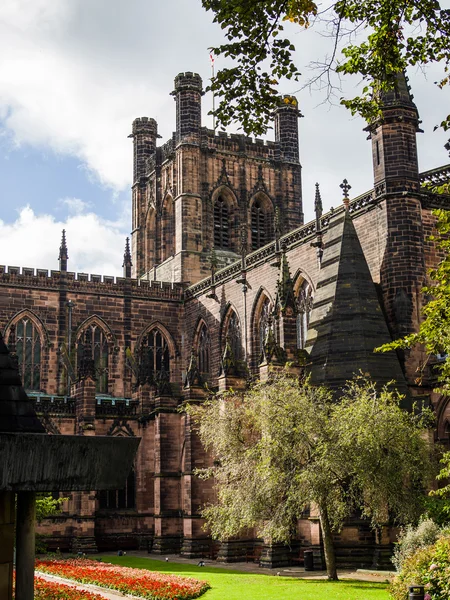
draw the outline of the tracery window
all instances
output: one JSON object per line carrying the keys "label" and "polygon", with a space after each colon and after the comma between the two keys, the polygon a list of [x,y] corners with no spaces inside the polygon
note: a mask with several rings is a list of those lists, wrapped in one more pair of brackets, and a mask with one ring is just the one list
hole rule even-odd
{"label": "tracery window", "polygon": [[96,393],[108,393],[108,370],[109,354],[107,338],[105,333],[102,328],[94,322],[83,331],[78,339],[77,350],[77,354],[78,366],[85,355],[85,352],[89,352],[89,345],[91,348],[92,358],[94,363],[96,378]]}
{"label": "tracery window", "polygon": [[210,371],[210,356],[211,350],[210,339],[207,327],[204,323],[200,330],[198,338],[198,349],[197,360],[198,370],[201,375],[209,375]]}
{"label": "tracery window", "polygon": [[233,357],[237,360],[241,359],[242,351],[242,339],[241,334],[240,323],[236,313],[231,309],[229,317],[226,322],[223,340],[224,346],[227,340],[229,344],[233,353]]}
{"label": "tracery window", "polygon": [[251,210],[251,227],[252,249],[253,251],[268,243],[272,239],[273,225],[273,215],[260,199],[256,199],[252,205]]}
{"label": "tracery window", "polygon": [[222,196],[219,196],[214,205],[214,247],[225,249],[230,247],[229,224],[229,211],[227,203]]}
{"label": "tracery window", "polygon": [[143,338],[140,351],[141,353],[141,366],[145,372],[146,379],[154,379],[155,375],[162,372],[169,374],[170,370],[170,354],[167,341],[164,336],[158,328],[154,328],[148,333]]}
{"label": "tracery window", "polygon": [[298,311],[297,316],[297,348],[301,349],[305,348],[308,328],[311,314],[313,301],[311,287],[305,280],[300,288],[297,300]]}
{"label": "tracery window", "polygon": [[99,509],[135,509],[135,473],[133,468],[129,474],[124,487],[120,489],[112,490],[106,490],[100,491],[98,495],[99,501]]}
{"label": "tracery window", "polygon": [[26,317],[15,323],[16,349],[20,374],[23,386],[27,389],[34,390],[39,390],[41,381],[41,365],[42,343],[40,334],[36,326],[30,318]]}

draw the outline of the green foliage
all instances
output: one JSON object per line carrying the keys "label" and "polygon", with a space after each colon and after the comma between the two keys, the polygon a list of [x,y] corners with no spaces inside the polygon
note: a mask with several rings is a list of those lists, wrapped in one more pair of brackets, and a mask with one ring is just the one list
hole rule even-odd
{"label": "green foliage", "polygon": [[423,508],[422,497],[431,472],[430,449],[422,434],[430,419],[428,411],[421,415],[400,410],[398,394],[387,389],[378,394],[374,385],[362,379],[351,382],[339,403],[335,402],[327,389],[308,385],[300,386],[296,380],[280,374],[269,384],[258,384],[243,396],[228,394],[216,397],[202,405],[187,409],[197,423],[202,444],[211,452],[214,466],[198,471],[202,478],[214,477],[217,494],[217,502],[204,508],[203,514],[214,538],[225,539],[236,535],[254,526],[259,536],[274,542],[288,542],[294,533],[297,520],[308,505],[318,506],[325,542],[331,542],[331,529],[339,530],[345,518],[356,508],[376,527],[392,519],[405,523],[417,519]]}
{"label": "green foliage", "polygon": [[437,540],[435,544],[419,549],[402,563],[402,570],[393,580],[390,587],[390,592],[394,600],[408,600],[407,586],[414,584],[425,586],[426,591],[433,600],[447,600],[450,596],[450,579],[449,575],[450,567],[450,535],[444,535]]}
{"label": "green foliage", "polygon": [[[340,100],[353,114],[357,113],[370,120],[379,114],[379,92],[393,88],[394,75],[407,67],[436,62],[444,63],[442,77],[437,83],[441,88],[449,83],[447,65],[450,59],[450,11],[441,9],[438,0],[340,0],[319,11],[316,2],[308,0],[201,0],[204,8],[213,12],[215,20],[225,32],[227,42],[213,49],[214,53],[232,59],[234,65],[219,70],[210,87],[220,99],[215,113],[220,124],[225,127],[232,121],[240,122],[245,132],[258,135],[265,132],[277,103],[277,87],[281,79],[298,81],[300,74],[293,58],[294,46],[284,30],[286,20],[303,29],[311,24],[320,29],[321,33],[332,31],[334,47],[322,66],[318,78],[324,77],[329,87],[331,73],[357,75],[367,83],[358,97]],[[441,124],[446,130],[449,126],[449,116]]]}
{"label": "green foliage", "polygon": [[36,519],[39,524],[43,519],[59,514],[61,511],[61,507],[62,503],[67,499],[65,498],[61,498],[55,499],[51,496],[42,494],[37,496],[36,503]]}
{"label": "green foliage", "polygon": [[405,561],[419,549],[429,546],[435,543],[438,538],[441,531],[438,525],[430,519],[425,519],[420,521],[417,527],[409,525],[401,531],[397,542],[392,561],[397,570],[400,571]]}
{"label": "green foliage", "polygon": [[435,390],[445,395],[450,394],[450,362],[448,358],[450,354],[450,225],[450,212],[440,209],[432,212],[437,218],[436,226],[438,235],[430,236],[430,240],[435,242],[438,249],[442,255],[442,259],[436,268],[429,273],[432,280],[432,285],[424,287],[422,291],[428,301],[422,309],[423,319],[418,332],[384,345],[376,351],[386,351],[404,348],[410,348],[417,344],[423,344],[428,355],[435,355],[440,354],[448,357],[434,369],[440,386]]}

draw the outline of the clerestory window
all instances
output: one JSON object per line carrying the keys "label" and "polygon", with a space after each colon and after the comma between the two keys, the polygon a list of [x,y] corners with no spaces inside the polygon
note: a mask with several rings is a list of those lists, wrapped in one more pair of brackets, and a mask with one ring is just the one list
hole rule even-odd
{"label": "clerestory window", "polygon": [[15,324],[16,344],[16,350],[22,383],[25,388],[31,390],[39,390],[41,382],[41,364],[42,344],[40,334],[37,328],[31,319],[27,318],[23,318]]}

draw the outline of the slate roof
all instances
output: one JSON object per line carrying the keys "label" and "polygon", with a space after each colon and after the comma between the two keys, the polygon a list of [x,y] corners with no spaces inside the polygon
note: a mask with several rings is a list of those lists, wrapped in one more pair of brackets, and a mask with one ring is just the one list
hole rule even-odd
{"label": "slate roof", "polygon": [[376,288],[373,282],[359,239],[348,211],[339,211],[331,218],[328,230],[324,238],[324,252],[311,315],[306,345],[311,360],[310,371],[312,383],[318,385],[323,384],[336,391],[342,388],[346,382],[361,371],[381,386],[393,380],[398,390],[406,396],[404,404],[408,405],[408,389],[396,352],[382,353],[374,353],[373,349],[391,340],[386,321],[380,306]]}

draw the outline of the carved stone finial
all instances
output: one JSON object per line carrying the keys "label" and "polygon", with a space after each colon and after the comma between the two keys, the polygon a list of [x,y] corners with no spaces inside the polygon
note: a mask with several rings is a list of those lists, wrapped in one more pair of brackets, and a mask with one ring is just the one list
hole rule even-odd
{"label": "carved stone finial", "polygon": [[319,183],[316,183],[315,186],[316,187],[315,196],[314,208],[316,217],[316,231],[319,231],[321,228],[320,219],[323,213],[323,208],[321,196],[320,192]]}
{"label": "carved stone finial", "polygon": [[279,207],[277,206],[275,209],[274,221],[274,225],[275,239],[278,242],[281,236],[280,215]]}
{"label": "carved stone finial", "polygon": [[122,275],[126,278],[130,278],[131,276],[131,272],[132,264],[130,247],[129,243],[129,239],[127,236],[126,241],[124,255],[123,264],[122,266],[124,270]]}
{"label": "carved stone finial", "polygon": [[62,230],[62,235],[61,244],[59,250],[59,255],[58,259],[59,261],[60,271],[67,271],[68,253],[68,251],[66,241],[65,229]]}
{"label": "carved stone finial", "polygon": [[227,335],[224,352],[222,356],[221,363],[221,376],[236,375],[237,373],[237,367],[236,362],[230,341]]}
{"label": "carved stone finial", "polygon": [[297,308],[295,297],[294,286],[290,271],[288,260],[286,254],[286,248],[283,246],[281,257],[279,279],[277,283],[277,293],[275,303],[275,309],[283,313],[287,311],[292,312],[292,314],[296,314]]}
{"label": "carved stone finial", "polygon": [[187,388],[191,387],[195,385],[202,385],[202,379],[200,373],[198,369],[197,358],[195,351],[192,348],[191,353],[190,360],[186,375],[186,378],[184,387]]}

